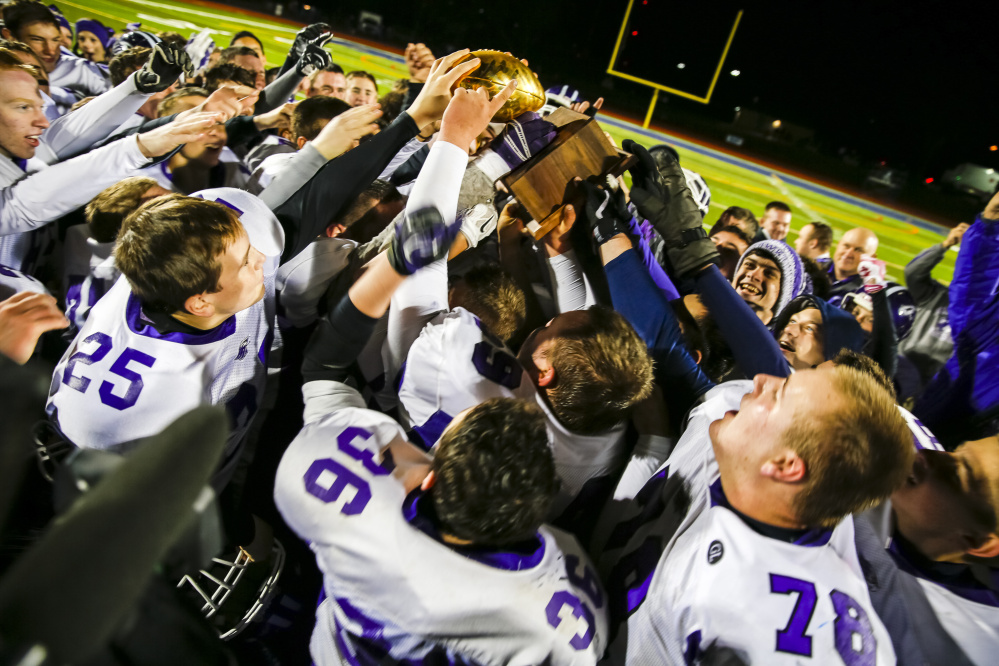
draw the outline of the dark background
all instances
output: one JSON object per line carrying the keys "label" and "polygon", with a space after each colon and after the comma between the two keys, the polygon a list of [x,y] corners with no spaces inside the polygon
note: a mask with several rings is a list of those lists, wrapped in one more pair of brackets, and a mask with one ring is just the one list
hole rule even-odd
{"label": "dark background", "polygon": [[[636,0],[616,69],[703,96],[739,8],[745,11],[710,104],[706,105],[661,92],[652,123],[718,143],[732,130],[736,106],[815,131],[811,139],[792,145],[750,140],[738,150],[849,185],[860,185],[868,171],[881,163],[908,171],[908,192],[918,199],[928,197],[926,180],[964,161],[999,169],[999,153],[988,149],[999,141],[996,119],[999,96],[999,3],[915,2],[781,2],[751,3],[726,0]],[[546,87],[567,83],[579,88],[588,100],[603,96],[609,109],[640,119],[644,117],[653,89],[605,74],[628,1],[572,2],[565,0],[496,3],[468,0],[404,3],[394,0],[340,0],[334,5],[315,5],[341,33],[358,34],[357,17],[362,9],[383,15],[385,31],[377,40],[403,48],[408,41],[423,41],[439,56],[459,47],[503,49],[528,59]]]}

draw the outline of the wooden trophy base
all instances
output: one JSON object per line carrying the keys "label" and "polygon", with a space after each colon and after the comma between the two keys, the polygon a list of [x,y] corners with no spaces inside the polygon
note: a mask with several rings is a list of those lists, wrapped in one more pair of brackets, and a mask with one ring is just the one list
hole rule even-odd
{"label": "wooden trophy base", "polygon": [[637,160],[633,155],[615,148],[595,119],[562,107],[545,118],[555,125],[558,133],[555,139],[539,153],[500,180],[533,218],[526,226],[537,241],[550,232],[559,222],[562,210],[574,197],[576,191],[575,178],[602,182],[608,175],[618,177]]}

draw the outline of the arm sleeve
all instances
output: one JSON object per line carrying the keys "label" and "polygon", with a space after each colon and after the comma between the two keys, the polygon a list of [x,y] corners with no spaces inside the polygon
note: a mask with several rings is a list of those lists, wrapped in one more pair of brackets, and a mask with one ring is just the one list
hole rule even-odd
{"label": "arm sleeve", "polygon": [[136,73],[133,73],[123,82],[111,90],[100,95],[78,110],[67,114],[55,120],[45,132],[43,136],[45,142],[62,160],[87,151],[94,145],[110,136],[112,132],[124,123],[142,106],[149,96],[138,91],[135,84]]}
{"label": "arm sleeve", "polygon": [[127,138],[72,159],[59,163],[23,179],[0,191],[0,236],[28,231],[41,226],[84,205],[104,189],[135,173],[151,161],[141,153],[136,138]]}
{"label": "arm sleeve", "polygon": [[642,261],[656,285],[664,294],[667,300],[674,300],[680,298],[679,292],[660,264],[656,260],[653,252],[641,231],[635,218],[629,220],[629,226],[635,246],[641,257]]}
{"label": "arm sleeve", "polygon": [[411,157],[427,144],[414,137],[395,155],[383,171],[377,177],[378,180],[389,180],[397,170],[409,161]]}
{"label": "arm sleeve", "polygon": [[605,269],[614,308],[626,318],[646,344],[655,362],[656,378],[662,388],[671,415],[684,415],[698,398],[715,385],[701,370],[685,346],[679,326],[669,304],[661,291],[657,289],[637,254],[628,250],[606,265]]}
{"label": "arm sleeve", "polygon": [[[448,308],[446,259],[442,259],[418,271],[404,282],[394,294],[389,308],[386,347],[383,357],[387,376],[394,377],[430,316]],[[465,151],[451,143],[437,142],[430,151],[426,164],[417,180],[406,208],[411,210],[431,206],[437,207],[448,225],[456,218],[458,194],[468,158]]]}
{"label": "arm sleeve", "polygon": [[949,291],[949,318],[953,337],[956,341],[959,335],[965,328],[974,311],[975,307],[982,303],[993,293],[999,280],[999,221],[989,219],[979,216],[962,238],[962,245],[956,261],[954,275]]}
{"label": "arm sleeve", "polygon": [[249,116],[238,116],[229,120],[225,124],[227,136],[226,145],[231,148],[241,146],[263,135],[253,122],[253,118]]}
{"label": "arm sleeve", "polygon": [[562,254],[554,257],[546,257],[546,264],[550,274],[556,308],[559,313],[585,309],[592,305],[596,304],[596,299],[589,283],[577,258],[574,250],[570,250]]}
{"label": "arm sleeve", "polygon": [[614,492],[613,500],[620,500],[633,499],[662,465],[668,457],[675,443],[672,439],[659,435],[639,435],[637,443]]}
{"label": "arm sleeve", "polygon": [[370,317],[359,311],[351,301],[349,295],[345,295],[329,315],[320,320],[305,349],[302,371],[304,384],[314,381],[325,381],[344,382],[348,376],[348,370],[362,350],[373,332],[377,319]]}
{"label": "arm sleeve", "polygon": [[418,83],[410,82],[407,91],[402,108],[405,110],[411,106],[422,90],[425,84],[423,83]]}
{"label": "arm sleeve", "polygon": [[266,113],[276,108],[287,101],[292,96],[303,77],[296,72],[294,66],[286,70],[283,68],[281,74],[263,90],[255,106],[255,114]]}
{"label": "arm sleeve", "polygon": [[276,210],[297,192],[305,182],[311,179],[327,162],[310,141],[290,159],[258,196],[272,210]]}
{"label": "arm sleeve", "polygon": [[772,334],[743,300],[738,295],[713,264],[696,275],[696,288],[723,336],[733,352],[737,364],[744,374],[749,378],[762,373],[786,378],[790,373],[790,367]]}
{"label": "arm sleeve", "polygon": [[945,256],[946,250],[942,244],[936,244],[920,253],[907,264],[904,270],[905,283],[917,305],[924,302],[933,296],[937,290],[944,288],[941,284],[932,278],[931,273],[933,269]]}
{"label": "arm sleeve", "polygon": [[897,369],[898,357],[898,340],[891,314],[887,297],[887,290],[883,289],[872,295],[873,315],[873,324],[871,336],[868,346],[868,354],[884,371],[889,378],[894,378]]}
{"label": "arm sleeve", "polygon": [[327,163],[305,184],[274,210],[285,232],[286,242],[283,261],[297,254],[325,228],[331,218],[338,214],[344,205],[357,197],[387,165],[402,146],[417,134],[418,129],[409,114],[403,113],[387,128],[368,141]]}

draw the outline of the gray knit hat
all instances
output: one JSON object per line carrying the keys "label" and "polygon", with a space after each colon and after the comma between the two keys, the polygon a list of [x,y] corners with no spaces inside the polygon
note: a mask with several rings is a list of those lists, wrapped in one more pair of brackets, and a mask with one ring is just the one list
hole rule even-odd
{"label": "gray knit hat", "polygon": [[741,257],[735,269],[736,275],[748,255],[761,255],[774,261],[781,269],[780,291],[774,309],[775,316],[792,300],[800,295],[812,293],[812,285],[800,259],[792,247],[783,241],[771,240],[765,240],[751,245]]}

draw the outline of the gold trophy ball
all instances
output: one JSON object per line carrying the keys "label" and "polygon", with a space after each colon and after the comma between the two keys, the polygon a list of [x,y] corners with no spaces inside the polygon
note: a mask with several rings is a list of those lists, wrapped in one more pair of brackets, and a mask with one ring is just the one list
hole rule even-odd
{"label": "gold trophy ball", "polygon": [[546,102],[546,93],[536,75],[518,59],[505,53],[493,50],[478,50],[466,55],[460,62],[479,57],[481,65],[459,82],[459,86],[468,89],[476,89],[486,87],[491,97],[495,96],[513,79],[517,79],[518,87],[510,98],[493,117],[493,122],[508,122],[526,112],[540,110]]}

